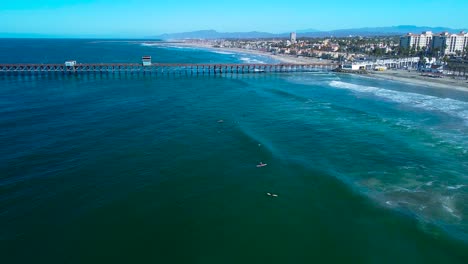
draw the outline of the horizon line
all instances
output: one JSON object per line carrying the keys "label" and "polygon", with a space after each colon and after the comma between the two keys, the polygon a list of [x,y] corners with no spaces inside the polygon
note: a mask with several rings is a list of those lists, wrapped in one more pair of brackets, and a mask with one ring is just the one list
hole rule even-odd
{"label": "horizon line", "polygon": [[[0,32],[0,38],[25,38],[62,39],[76,38],[79,39],[158,39],[159,36],[178,34],[191,33],[208,31],[224,34],[247,33],[258,33],[276,35],[281,35],[288,34],[295,31],[297,34],[320,33],[332,33],[336,31],[357,30],[373,29],[392,28],[406,27],[425,28],[443,28],[452,31],[461,31],[468,30],[468,27],[464,28],[453,28],[442,26],[428,26],[406,25],[394,25],[392,26],[370,27],[344,28],[328,30],[312,29],[314,28],[287,31],[285,32],[273,32],[257,30],[243,31],[224,31],[213,29],[203,29],[187,31],[182,31],[166,33],[158,33],[134,36],[134,34],[123,33],[105,34],[79,34],[43,33],[21,32]],[[402,32],[381,32],[384,34],[388,34],[395,33],[395,35],[402,34]],[[370,31],[369,33],[379,33]],[[414,33],[409,31],[405,33]]]}

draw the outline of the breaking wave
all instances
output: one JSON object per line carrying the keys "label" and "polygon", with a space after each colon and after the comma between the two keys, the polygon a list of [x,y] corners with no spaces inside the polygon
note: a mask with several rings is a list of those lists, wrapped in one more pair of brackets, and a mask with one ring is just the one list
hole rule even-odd
{"label": "breaking wave", "polygon": [[468,126],[468,102],[460,101],[448,98],[442,98],[428,95],[390,90],[376,87],[353,84],[335,80],[328,83],[332,87],[351,90],[357,92],[367,93],[398,103],[410,105],[414,107],[420,108],[425,110],[442,112],[454,117],[461,118]]}
{"label": "breaking wave", "polygon": [[224,51],[210,50],[211,52],[219,54],[228,55],[234,55],[235,53]]}
{"label": "breaking wave", "polygon": [[149,47],[154,46],[159,46],[162,44],[152,43],[140,43],[141,46],[145,46]]}
{"label": "breaking wave", "polygon": [[256,63],[261,64],[265,64],[265,62],[261,60],[254,58],[245,57],[241,57],[240,60],[245,63],[248,64],[254,64]]}

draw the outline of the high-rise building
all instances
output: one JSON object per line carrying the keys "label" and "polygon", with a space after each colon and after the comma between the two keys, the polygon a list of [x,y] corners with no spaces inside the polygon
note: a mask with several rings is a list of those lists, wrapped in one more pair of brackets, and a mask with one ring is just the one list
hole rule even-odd
{"label": "high-rise building", "polygon": [[296,32],[291,32],[290,35],[290,41],[293,45],[294,44],[297,42],[296,37]]}
{"label": "high-rise building", "polygon": [[468,33],[464,32],[460,32],[459,34],[453,34],[445,32],[438,34],[434,34],[429,31],[427,32],[423,32],[420,34],[414,34],[410,33],[400,38],[400,47],[408,49],[421,49],[426,48],[426,50],[432,50],[437,49],[441,55],[450,55],[457,54],[457,52],[463,52],[468,45]]}
{"label": "high-rise building", "polygon": [[434,36],[432,48],[439,50],[443,54],[450,55],[455,54],[458,52],[463,52],[468,45],[468,33],[462,31],[458,34],[451,34],[447,32],[444,32],[438,35]]}
{"label": "high-rise building", "polygon": [[424,49],[422,48],[430,49],[432,45],[433,34],[431,31],[427,31],[420,34],[418,34],[408,33],[408,34],[400,38],[400,47],[408,49],[413,49],[411,48],[420,49]]}

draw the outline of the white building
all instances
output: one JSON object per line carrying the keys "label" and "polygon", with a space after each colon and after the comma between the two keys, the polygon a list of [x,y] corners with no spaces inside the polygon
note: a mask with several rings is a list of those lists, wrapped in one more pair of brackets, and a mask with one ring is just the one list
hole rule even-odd
{"label": "white building", "polygon": [[458,34],[451,34],[447,32],[445,32],[435,36],[434,37],[432,48],[437,49],[443,53],[441,54],[456,54],[458,50],[458,52],[463,52],[464,50],[468,45],[468,33],[466,33],[462,31]]}
{"label": "white building", "polygon": [[151,56],[143,56],[142,59],[142,65],[145,66],[151,66],[152,64],[151,60]]}
{"label": "white building", "polygon": [[296,32],[291,32],[290,35],[290,41],[292,44],[296,44],[297,40],[296,39]]}
{"label": "white building", "polygon": [[354,71],[365,70],[366,68],[366,64],[364,63],[354,62],[350,62],[342,65],[342,69],[350,71]]}
{"label": "white building", "polygon": [[418,34],[408,33],[408,34],[400,38],[400,47],[408,49],[413,49],[411,48],[420,49],[424,49],[422,48],[430,49],[432,45],[433,35],[432,31],[427,31],[420,34]]}
{"label": "white building", "polygon": [[77,62],[75,61],[65,61],[65,66],[68,67],[73,67],[77,65]]}
{"label": "white building", "polygon": [[418,57],[404,57],[406,58],[390,59],[384,59],[372,61],[370,60],[362,60],[351,62],[347,62],[342,65],[342,69],[349,71],[368,70],[372,69],[377,70],[385,70],[391,68],[414,68],[418,65],[420,58]]}

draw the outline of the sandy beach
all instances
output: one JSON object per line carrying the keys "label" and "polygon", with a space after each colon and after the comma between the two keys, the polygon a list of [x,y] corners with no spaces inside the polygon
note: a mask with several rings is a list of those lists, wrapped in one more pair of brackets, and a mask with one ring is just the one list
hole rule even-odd
{"label": "sandy beach", "polygon": [[468,91],[468,79],[455,79],[450,77],[436,78],[421,75],[419,72],[415,71],[408,72],[407,70],[388,70],[381,72],[371,72],[367,76],[372,78],[376,78],[396,81],[403,82],[411,84],[427,86],[437,88],[443,88],[454,89],[464,91]]}
{"label": "sandy beach", "polygon": [[[450,77],[438,78],[434,78],[426,76],[422,76],[419,72],[415,71],[408,72],[407,70],[388,70],[383,72],[371,71],[369,74],[360,76],[367,78],[373,78],[389,80],[401,82],[416,85],[426,86],[435,88],[454,89],[468,92],[468,80],[464,79],[455,79]],[[257,50],[252,50],[236,48],[220,48],[214,47],[209,43],[196,42],[178,41],[172,41],[170,42],[154,43],[155,45],[168,46],[190,47],[207,49],[217,51],[265,56],[283,63],[297,64],[312,63],[325,63],[323,64],[336,63],[334,61],[315,58],[291,56],[292,55],[275,55],[271,53]]]}
{"label": "sandy beach", "polygon": [[[288,55],[275,55],[269,52],[260,51],[258,50],[254,50],[235,48],[227,48],[223,47],[223,48],[214,47],[210,44],[206,43],[195,42],[177,41],[173,41],[171,42],[160,42],[159,45],[163,46],[168,45],[173,46],[188,47],[208,49],[217,51],[228,52],[257,55],[268,57],[283,63],[298,64],[317,63],[321,63],[325,64],[334,63],[334,62],[330,60],[326,60],[315,58],[304,57],[300,57]],[[155,43],[156,45],[159,43]]]}

